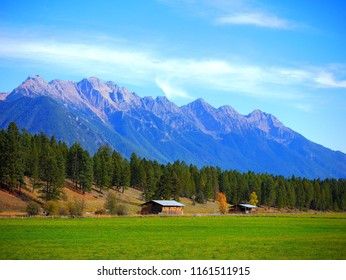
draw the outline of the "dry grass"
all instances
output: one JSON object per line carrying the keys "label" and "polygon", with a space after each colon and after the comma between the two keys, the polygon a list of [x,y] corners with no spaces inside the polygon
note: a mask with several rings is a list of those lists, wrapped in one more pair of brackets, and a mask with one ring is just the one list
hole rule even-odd
{"label": "dry grass", "polygon": [[203,204],[194,203],[196,204],[194,206],[192,201],[193,200],[191,200],[187,198],[181,198],[180,202],[184,204],[185,205],[184,210],[184,214],[188,215],[201,214],[219,214],[218,203],[213,201],[208,201],[207,203]]}
{"label": "dry grass", "polygon": [[14,194],[10,194],[7,192],[3,190],[0,190],[0,215],[5,213],[8,212],[14,213],[15,212],[25,212],[26,206],[27,203],[15,195]]}
{"label": "dry grass", "polygon": [[[66,181],[65,186],[63,189],[65,200],[68,201],[76,199],[84,200],[85,204],[85,211],[87,216],[93,216],[93,212],[104,208],[105,201],[108,193],[114,193],[118,197],[119,203],[125,205],[126,211],[129,215],[137,215],[141,209],[141,204],[145,202],[141,191],[133,188],[129,188],[124,191],[124,193],[114,190],[99,192],[97,189],[93,188],[91,192],[83,194],[77,190],[76,191],[71,181]],[[36,189],[33,193],[29,182],[26,189],[22,189],[22,195],[9,194],[8,192],[1,190],[0,193],[0,216],[9,216],[10,211],[12,216],[14,215],[22,215],[25,213],[27,202],[33,200],[43,205],[44,201],[39,198],[39,193]],[[180,202],[185,204],[184,214],[188,215],[203,214],[218,214],[218,206],[217,202],[209,201],[204,204],[193,204],[191,200],[187,198],[181,198]]]}
{"label": "dry grass", "polygon": [[[145,202],[141,191],[133,188],[128,188],[123,193],[113,189],[108,191],[99,192],[97,188],[92,188],[92,191],[83,194],[78,190],[76,190],[72,182],[66,179],[65,185],[63,189],[65,201],[72,201],[75,199],[84,200],[85,204],[85,216],[95,216],[94,212],[98,210],[103,209],[105,204],[107,195],[109,192],[115,194],[118,198],[119,203],[125,206],[127,215],[137,215],[141,209],[141,204]],[[38,189],[33,192],[29,180],[26,180],[27,189],[21,189],[21,193],[11,194],[3,190],[0,190],[0,216],[18,216],[25,215],[26,211],[26,206],[29,201],[36,201],[42,205],[46,202],[40,199]],[[217,201],[210,200],[204,204],[193,203],[191,199],[185,198],[181,198],[179,201],[185,205],[184,210],[184,215],[215,215],[220,214]],[[301,213],[301,211],[296,211],[288,209],[283,209],[260,207],[252,214],[257,214],[261,215],[283,213]],[[316,211],[309,211],[306,213],[312,213]]]}
{"label": "dry grass", "polygon": [[[93,191],[83,194],[78,190],[76,190],[72,182],[68,180],[66,180],[63,190],[64,195],[63,196],[65,201],[72,201],[75,199],[84,200],[85,204],[85,209],[86,215],[93,215],[91,213],[104,208],[105,201],[108,193],[114,193],[118,197],[119,203],[125,205],[126,211],[129,215],[136,215],[141,209],[141,204],[145,202],[142,198],[142,193],[138,190],[131,188],[125,190],[124,193],[113,190],[99,192],[96,188],[92,188]],[[20,193],[16,192],[11,194],[4,190],[0,190],[0,216],[20,216],[25,215],[27,203],[30,201],[35,201],[44,206],[45,201],[40,198],[40,194],[38,190],[33,190],[30,181],[26,179],[26,188],[23,188]]]}

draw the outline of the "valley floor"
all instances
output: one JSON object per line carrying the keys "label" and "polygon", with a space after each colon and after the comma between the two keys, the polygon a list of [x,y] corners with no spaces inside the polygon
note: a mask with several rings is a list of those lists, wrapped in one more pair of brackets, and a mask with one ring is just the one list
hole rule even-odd
{"label": "valley floor", "polygon": [[308,215],[272,215],[268,216],[258,215],[239,216],[151,217],[128,217],[112,219],[106,218],[58,219],[27,218],[15,219],[0,219],[0,260],[19,259],[38,260],[42,259],[83,260],[115,259],[134,260],[197,260],[201,259],[208,260],[252,259],[259,260],[346,260],[346,214],[332,214]]}

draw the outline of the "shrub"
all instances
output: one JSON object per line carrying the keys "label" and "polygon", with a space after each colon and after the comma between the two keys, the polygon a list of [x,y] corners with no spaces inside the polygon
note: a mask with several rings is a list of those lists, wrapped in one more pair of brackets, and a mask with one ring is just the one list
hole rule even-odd
{"label": "shrub", "polygon": [[59,206],[59,215],[62,216],[68,216],[70,212],[69,211],[69,206],[65,203],[60,203]]}
{"label": "shrub", "polygon": [[122,204],[118,204],[116,207],[115,211],[117,215],[121,216],[126,215],[127,215],[127,211],[126,206]]}
{"label": "shrub", "polygon": [[32,201],[28,203],[27,206],[26,210],[28,215],[30,216],[34,216],[39,214],[40,210],[40,205],[37,203]]}
{"label": "shrub", "polygon": [[95,211],[95,214],[98,215],[105,215],[107,213],[105,209],[99,209]]}
{"label": "shrub", "polygon": [[117,210],[117,198],[115,194],[109,193],[108,193],[106,197],[106,201],[104,206],[109,212],[112,215],[116,214]]}
{"label": "shrub", "polygon": [[78,217],[83,216],[83,212],[85,207],[85,203],[84,199],[80,199],[74,198],[74,200],[73,201],[69,201],[68,206],[69,212],[71,217]]}
{"label": "shrub", "polygon": [[55,216],[60,214],[59,211],[59,203],[55,201],[49,201],[44,205],[44,209],[46,213],[46,215],[51,216]]}
{"label": "shrub", "polygon": [[68,200],[68,196],[66,192],[64,191],[62,191],[61,194],[60,198],[61,200],[66,202]]}

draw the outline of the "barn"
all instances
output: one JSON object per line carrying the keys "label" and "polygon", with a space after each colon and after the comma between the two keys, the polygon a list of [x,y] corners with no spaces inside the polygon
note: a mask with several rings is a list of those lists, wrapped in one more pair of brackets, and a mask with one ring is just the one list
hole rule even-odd
{"label": "barn", "polygon": [[257,209],[259,207],[249,204],[239,204],[239,205],[231,207],[231,208],[229,212],[243,212],[247,214],[251,213]]}
{"label": "barn", "polygon": [[142,204],[142,208],[141,213],[142,215],[157,214],[179,215],[183,215],[183,209],[185,205],[174,200],[152,200]]}

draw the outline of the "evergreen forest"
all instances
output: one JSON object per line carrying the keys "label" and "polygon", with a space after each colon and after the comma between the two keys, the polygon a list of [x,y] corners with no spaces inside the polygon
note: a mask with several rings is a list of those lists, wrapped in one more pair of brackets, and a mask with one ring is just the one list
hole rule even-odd
{"label": "evergreen forest", "polygon": [[235,205],[241,203],[248,202],[250,194],[254,192],[258,195],[259,205],[271,207],[306,210],[311,209],[321,211],[346,211],[346,180],[330,178],[322,180],[318,179],[311,180],[293,176],[288,178],[270,174],[257,174],[253,172],[241,173],[235,170],[222,170],[218,167],[208,166],[201,167],[178,160],[173,163],[162,164],[155,160],[148,160],[133,153],[129,159],[123,157],[120,153],[105,145],[100,146],[94,155],[90,155],[88,151],[83,149],[81,144],[77,142],[70,147],[64,142],[41,133],[37,135],[31,135],[25,129],[20,130],[15,123],[11,123],[6,130],[0,130],[0,187],[10,192],[20,192],[22,188],[27,187],[25,177],[30,179],[30,188],[38,190],[44,200],[59,200],[63,194],[62,190],[66,179],[70,179],[81,193],[89,192],[91,188],[95,188],[102,192],[112,188],[122,192],[127,188],[132,187],[142,191],[145,200],[158,199],[175,199],[179,201],[179,197],[186,197],[191,199],[196,203],[204,203],[208,200],[215,200],[219,192],[225,194],[228,203]]}

